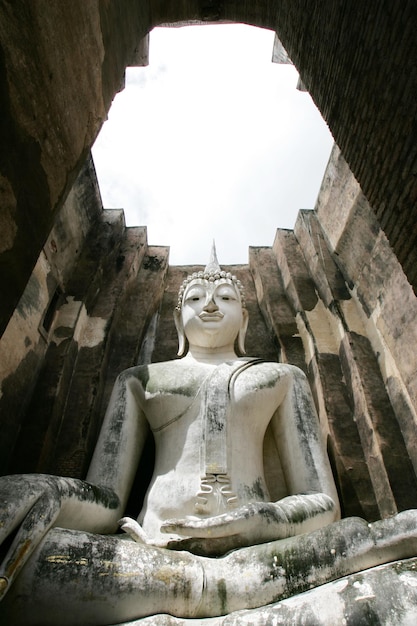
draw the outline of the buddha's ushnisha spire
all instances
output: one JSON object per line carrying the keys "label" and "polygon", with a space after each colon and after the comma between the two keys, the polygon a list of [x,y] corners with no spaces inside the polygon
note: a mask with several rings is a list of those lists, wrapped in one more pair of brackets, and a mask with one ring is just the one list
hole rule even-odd
{"label": "buddha's ushnisha spire", "polygon": [[215,274],[219,273],[220,275],[221,270],[217,257],[216,251],[215,240],[213,239],[211,251],[209,260],[205,268],[204,273],[207,274]]}

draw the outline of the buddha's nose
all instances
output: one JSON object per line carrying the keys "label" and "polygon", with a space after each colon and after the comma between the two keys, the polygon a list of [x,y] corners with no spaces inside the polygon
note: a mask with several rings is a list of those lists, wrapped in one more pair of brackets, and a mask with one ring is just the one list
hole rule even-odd
{"label": "buddha's nose", "polygon": [[209,295],[211,296],[208,296],[204,307],[203,307],[205,311],[210,312],[212,312],[218,310],[218,307],[213,298],[213,295]]}

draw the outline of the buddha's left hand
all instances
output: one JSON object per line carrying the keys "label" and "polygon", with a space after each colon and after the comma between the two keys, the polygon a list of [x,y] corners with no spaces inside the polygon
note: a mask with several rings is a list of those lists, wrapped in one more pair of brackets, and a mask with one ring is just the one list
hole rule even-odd
{"label": "buddha's left hand", "polygon": [[328,495],[321,493],[312,493],[289,496],[275,503],[259,502],[248,503],[221,515],[202,519],[189,517],[182,519],[168,520],[161,525],[161,532],[172,533],[192,539],[200,539],[202,544],[206,541],[218,540],[222,538],[231,538],[228,542],[229,548],[247,545],[253,545],[296,535],[312,531],[327,525],[335,520],[337,515],[334,501]]}

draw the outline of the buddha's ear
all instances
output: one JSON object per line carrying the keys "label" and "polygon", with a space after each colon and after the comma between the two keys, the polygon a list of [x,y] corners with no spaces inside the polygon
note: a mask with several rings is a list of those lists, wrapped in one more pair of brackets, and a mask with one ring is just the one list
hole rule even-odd
{"label": "buddha's ear", "polygon": [[244,344],[249,320],[248,312],[244,307],[242,310],[242,323],[239,331],[238,338],[238,343],[237,343],[240,354],[246,354],[245,348]]}
{"label": "buddha's ear", "polygon": [[181,312],[176,309],[174,311],[174,320],[178,336],[178,349],[177,356],[183,356],[185,351],[186,345],[186,339],[182,321]]}

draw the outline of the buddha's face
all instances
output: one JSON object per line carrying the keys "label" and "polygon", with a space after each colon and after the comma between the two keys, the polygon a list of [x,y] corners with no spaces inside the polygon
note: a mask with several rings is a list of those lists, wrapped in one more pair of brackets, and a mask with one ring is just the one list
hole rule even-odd
{"label": "buddha's face", "polygon": [[213,348],[220,348],[232,345],[245,323],[245,315],[242,308],[239,294],[232,282],[225,280],[216,283],[201,279],[197,279],[189,284],[184,294],[181,312],[182,325],[186,336],[190,344],[200,347]]}

